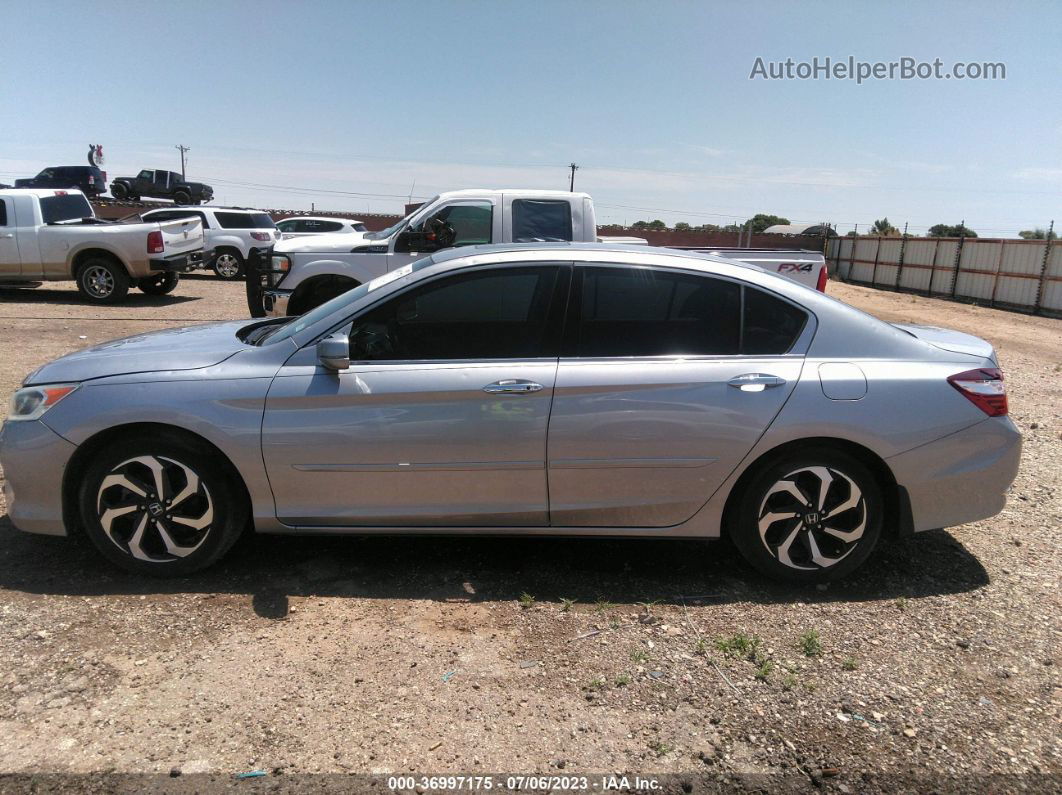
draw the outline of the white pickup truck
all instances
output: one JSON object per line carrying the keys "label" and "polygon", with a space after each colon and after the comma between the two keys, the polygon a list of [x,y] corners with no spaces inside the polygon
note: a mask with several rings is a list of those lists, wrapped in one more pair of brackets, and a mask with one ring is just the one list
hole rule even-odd
{"label": "white pickup truck", "polygon": [[204,257],[204,234],[200,219],[187,218],[165,222],[121,223],[98,219],[84,194],[77,190],[31,189],[0,190],[0,287],[34,287],[45,281],[75,280],[81,295],[94,303],[117,303],[123,299],[133,284],[147,294],[158,295],[169,293],[176,287],[180,273],[201,267]]}
{"label": "white pickup truck", "polygon": [[[511,190],[466,190],[443,193],[426,202],[408,216],[385,230],[365,234],[361,240],[352,240],[350,235],[337,234],[282,240],[271,249],[263,249],[256,265],[247,267],[247,302],[252,317],[299,315],[344,292],[431,253],[444,248],[495,243],[584,242],[646,243],[638,238],[599,238],[592,198],[583,192]],[[798,268],[782,274],[808,284],[809,276]],[[743,260],[736,249],[720,255]],[[784,252],[791,258],[808,252]],[[754,259],[756,265],[766,264]]]}

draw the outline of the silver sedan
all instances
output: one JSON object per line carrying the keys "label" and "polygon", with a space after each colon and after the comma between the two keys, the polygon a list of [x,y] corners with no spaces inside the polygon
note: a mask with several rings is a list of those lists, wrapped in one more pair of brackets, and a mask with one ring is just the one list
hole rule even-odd
{"label": "silver sedan", "polygon": [[1007,414],[1006,392],[994,349],[982,339],[938,328],[889,325],[793,281],[723,258],[656,249],[580,244],[461,249],[434,255],[347,292],[301,317],[192,327],[129,337],[65,356],[32,373],[15,395],[0,440],[9,517],[23,531],[51,534],[84,532],[109,560],[134,572],[182,575],[216,562],[248,526],[262,533],[398,533],[586,535],[709,539],[728,534],[751,565],[769,576],[810,583],[840,577],[861,566],[884,538],[978,520],[998,514],[1018,467],[1021,441]]}

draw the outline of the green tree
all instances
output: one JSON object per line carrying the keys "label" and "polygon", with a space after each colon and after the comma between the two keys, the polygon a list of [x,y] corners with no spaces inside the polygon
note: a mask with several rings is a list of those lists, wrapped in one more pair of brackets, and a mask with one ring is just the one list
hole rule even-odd
{"label": "green tree", "polygon": [[648,224],[647,228],[651,230],[660,231],[664,231],[668,228],[666,223],[659,219],[655,219]]}
{"label": "green tree", "polygon": [[899,232],[896,227],[891,224],[886,216],[881,219],[876,219],[871,228],[871,234],[882,236],[891,236],[899,234]]}
{"label": "green tree", "polygon": [[722,231],[722,227],[718,225],[714,224],[703,224],[694,228],[695,230],[701,232],[717,232]]}
{"label": "green tree", "polygon": [[1049,232],[1047,230],[1040,228],[1036,228],[1032,230],[1023,230],[1018,233],[1021,238],[1028,240],[1054,240],[1058,238],[1058,233],[1053,231]]}
{"label": "green tree", "polygon": [[929,228],[928,233],[928,237],[965,237],[976,238],[978,233],[961,224],[955,225],[938,224]]}
{"label": "green tree", "polygon": [[677,222],[674,227],[674,231],[681,231],[683,232],[692,230],[690,224],[683,222]]}
{"label": "green tree", "polygon": [[791,223],[789,219],[774,215],[761,213],[754,216],[743,224],[741,228],[746,228],[749,224],[753,233],[761,233],[770,226],[777,225],[787,225]]}
{"label": "green tree", "polygon": [[859,233],[855,231],[855,230],[851,230],[845,234],[848,237],[857,237]]}

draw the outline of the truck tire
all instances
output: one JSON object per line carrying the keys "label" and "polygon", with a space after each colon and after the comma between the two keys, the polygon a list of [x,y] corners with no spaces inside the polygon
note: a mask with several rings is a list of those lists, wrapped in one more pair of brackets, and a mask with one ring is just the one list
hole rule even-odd
{"label": "truck tire", "polygon": [[130,279],[123,266],[115,261],[102,257],[93,257],[84,261],[78,268],[76,275],[77,287],[82,296],[95,304],[114,304],[123,300],[127,294],[130,286]]}
{"label": "truck tire", "polygon": [[146,294],[151,295],[164,295],[173,291],[176,287],[179,281],[179,274],[175,272],[162,272],[137,280],[137,287]]}
{"label": "truck tire", "polygon": [[173,198],[175,204],[183,206],[189,205],[191,202],[191,195],[186,191],[181,190],[174,193]]}
{"label": "truck tire", "polygon": [[118,200],[126,199],[129,195],[128,187],[125,184],[116,182],[111,184],[111,192],[113,197]]}

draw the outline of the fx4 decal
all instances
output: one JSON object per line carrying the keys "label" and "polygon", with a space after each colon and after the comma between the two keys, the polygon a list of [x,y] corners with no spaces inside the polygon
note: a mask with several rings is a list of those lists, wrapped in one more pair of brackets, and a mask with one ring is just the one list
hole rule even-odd
{"label": "fx4 decal", "polygon": [[783,263],[778,266],[777,271],[780,273],[789,273],[794,272],[807,273],[811,273],[813,269],[812,263]]}

